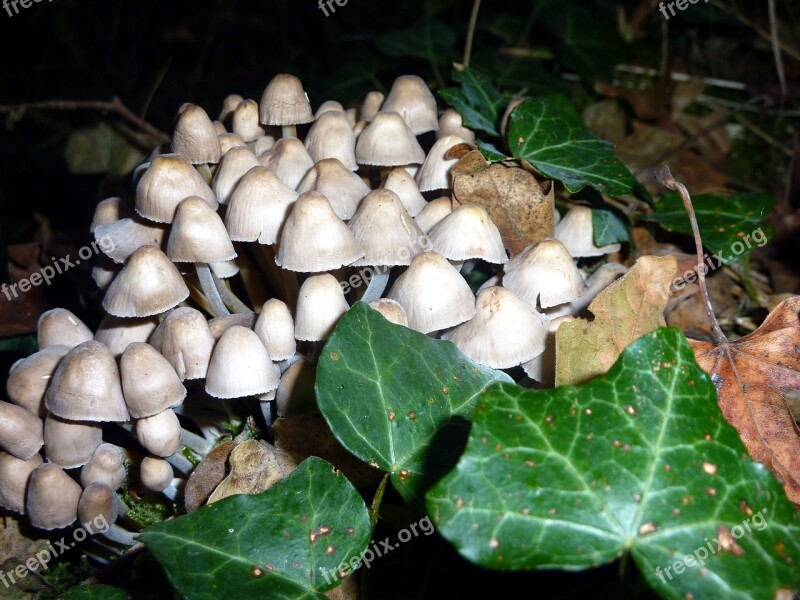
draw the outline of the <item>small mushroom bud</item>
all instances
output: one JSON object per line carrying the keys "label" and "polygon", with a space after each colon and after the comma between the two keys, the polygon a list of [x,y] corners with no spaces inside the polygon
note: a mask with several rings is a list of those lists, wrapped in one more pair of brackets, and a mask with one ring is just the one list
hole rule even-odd
{"label": "small mushroom bud", "polygon": [[41,529],[50,530],[67,527],[76,521],[78,517],[78,505],[82,491],[80,485],[73,480],[61,467],[51,463],[46,463],[39,466],[32,472],[28,487],[26,505],[26,511],[30,521],[33,526]]}
{"label": "small mushroom bud", "polygon": [[181,444],[181,427],[175,412],[169,409],[153,416],[137,420],[135,426],[137,438],[142,445],[151,453],[163,457],[169,456],[177,452]]}
{"label": "small mushroom bud", "polygon": [[88,463],[84,465],[81,471],[81,484],[85,487],[94,482],[104,483],[114,490],[118,489],[125,480],[124,453],[119,447],[107,443],[103,443],[97,447]]}

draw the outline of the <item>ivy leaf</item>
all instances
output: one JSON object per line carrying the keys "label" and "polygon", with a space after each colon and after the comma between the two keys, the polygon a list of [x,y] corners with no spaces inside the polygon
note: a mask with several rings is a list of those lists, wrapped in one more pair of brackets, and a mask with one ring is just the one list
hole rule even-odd
{"label": "ivy leaf", "polygon": [[527,160],[545,177],[561,181],[569,192],[574,193],[588,186],[611,196],[631,195],[650,202],[649,192],[637,181],[620,159],[612,153],[612,144],[593,135],[585,128],[578,114],[563,95],[553,94],[525,100],[511,114],[508,135],[508,145],[514,157]]}
{"label": "ivy leaf", "polygon": [[[750,252],[753,247],[765,245],[774,233],[772,227],[763,224],[763,220],[772,213],[772,199],[768,194],[758,193],[734,192],[729,195],[709,194],[700,194],[692,197],[692,201],[703,240],[704,245],[726,264],[731,264]],[[660,225],[669,231],[692,235],[690,222],[680,196],[675,192],[669,192],[656,200],[654,213],[646,216],[645,219],[657,221]]]}
{"label": "ivy leaf", "polygon": [[486,132],[491,136],[500,137],[497,127],[500,114],[506,107],[509,97],[503,95],[496,89],[487,76],[477,71],[467,68],[460,70],[454,68],[452,74],[453,80],[461,83],[461,88],[445,88],[439,91],[440,96],[458,111],[466,127]]}
{"label": "ivy leaf", "polygon": [[534,391],[507,384],[493,386],[480,395],[467,450],[456,468],[428,493],[428,507],[438,529],[467,559],[487,567],[512,570],[542,568],[580,569],[599,565],[629,553],[650,585],[666,598],[774,598],[778,588],[793,589],[800,583],[800,516],[768,469],[749,459],[737,433],[722,417],[711,380],[697,365],[688,342],[679,331],[662,327],[631,344],[607,374],[580,386]]}
{"label": "ivy leaf", "polygon": [[500,162],[511,159],[499,150],[492,144],[480,140],[476,140],[476,145],[481,152],[485,159],[491,162]]}
{"label": "ivy leaf", "polygon": [[456,41],[456,36],[452,29],[438,19],[426,19],[416,25],[379,36],[375,39],[375,43],[382,52],[388,56],[398,58],[411,57],[427,61],[434,65],[441,64],[449,61]]}
{"label": "ivy leaf", "polygon": [[222,597],[325,600],[323,593],[339,584],[338,566],[363,552],[371,538],[369,515],[361,497],[345,477],[324,460],[313,457],[303,462],[286,479],[259,495],[236,495],[204,507],[191,514],[153,525],[139,536],[163,567],[176,590],[188,600],[212,600]]}
{"label": "ivy leaf", "polygon": [[98,584],[90,586],[83,585],[74,587],[67,591],[64,596],[64,600],[125,600],[130,597],[125,590],[111,586]]}
{"label": "ivy leaf", "polygon": [[593,225],[593,241],[596,246],[604,246],[612,244],[626,242],[630,240],[628,230],[620,218],[614,213],[608,210],[598,209],[592,209]]}
{"label": "ivy leaf", "polygon": [[360,301],[348,311],[325,346],[317,367],[316,389],[318,405],[334,435],[345,448],[365,462],[390,473],[394,486],[407,500],[422,503],[426,489],[454,465],[463,449],[476,396],[490,383],[512,380],[505,374],[477,364],[461,353],[452,343],[435,339],[390,322]]}
{"label": "ivy leaf", "polygon": [[144,155],[136,146],[132,144],[129,137],[104,122],[100,122],[95,127],[74,131],[70,136],[66,149],[66,158],[69,170],[74,174],[86,175],[110,173],[115,176],[121,177],[131,172],[136,165],[143,159]]}

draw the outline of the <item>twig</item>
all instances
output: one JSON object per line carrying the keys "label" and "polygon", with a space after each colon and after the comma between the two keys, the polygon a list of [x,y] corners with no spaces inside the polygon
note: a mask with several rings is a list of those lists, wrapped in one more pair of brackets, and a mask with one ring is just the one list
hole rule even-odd
{"label": "twig", "polygon": [[136,543],[114,560],[83,581],[82,584],[87,586],[96,585],[108,581],[113,580],[113,576],[119,572],[129,569],[133,561],[147,549],[143,543]]}
{"label": "twig", "polygon": [[56,100],[8,105],[0,105],[0,113],[10,113],[11,118],[15,120],[21,119],[25,112],[32,110],[92,110],[115,113],[130,124],[149,135],[159,144],[170,143],[170,136],[136,115],[127,108],[118,97],[113,97],[111,101],[86,101]]}
{"label": "twig", "polygon": [[784,72],[781,57],[781,52],[780,41],[778,35],[776,11],[775,4],[775,0],[768,0],[768,4],[771,42],[776,68],[781,90],[782,97],[785,98],[788,94]]}
{"label": "twig", "polygon": [[481,0],[474,0],[468,28],[463,59],[463,63],[465,67],[469,67],[470,61],[475,29],[476,29],[477,21],[481,3]]}
{"label": "twig", "polygon": [[768,144],[774,147],[787,156],[791,158],[793,155],[793,150],[782,143],[750,121],[741,114],[737,114],[734,119],[746,128],[757,137],[761,139]]}
{"label": "twig", "polygon": [[689,192],[683,184],[674,179],[667,165],[654,171],[655,176],[659,183],[669,189],[679,193],[689,217],[694,237],[698,262],[697,267],[698,284],[706,304],[707,313],[711,323],[714,340],[716,344],[727,342],[727,338],[722,331],[713,309],[705,279],[704,251],[696,217]]}
{"label": "twig", "polygon": [[[711,4],[733,16],[742,23],[756,32],[760,36],[767,41],[772,42],[772,35],[733,8],[727,6],[719,0],[710,0]],[[800,60],[800,53],[780,40],[778,40],[781,49],[788,55],[797,60]]]}

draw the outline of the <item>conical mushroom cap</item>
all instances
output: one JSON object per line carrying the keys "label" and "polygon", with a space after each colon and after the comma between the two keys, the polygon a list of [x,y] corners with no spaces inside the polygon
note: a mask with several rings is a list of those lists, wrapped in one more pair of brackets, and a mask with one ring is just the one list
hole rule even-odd
{"label": "conical mushroom cap", "polygon": [[334,111],[327,111],[320,115],[310,129],[305,140],[306,149],[314,162],[330,158],[338,159],[347,169],[355,172],[358,168],[355,156],[355,150],[356,138],[344,112]]}
{"label": "conical mushroom cap", "polygon": [[105,295],[103,306],[108,313],[120,317],[139,317],[150,316],[162,313],[177,305],[189,296],[189,290],[176,267],[163,252],[152,246],[145,246],[133,254],[121,272],[116,276]]}
{"label": "conical mushroom cap", "polygon": [[425,154],[412,132],[397,112],[380,112],[376,115],[360,134],[356,146],[356,157],[358,164],[376,166],[398,166],[423,163],[425,159]]}
{"label": "conical mushroom cap", "polygon": [[451,341],[463,352],[478,363],[497,369],[510,368],[521,364],[544,352],[548,329],[547,320],[504,287],[489,287],[479,293],[476,302],[476,313],[474,317],[441,337]]}
{"label": "conical mushroom cap", "polygon": [[224,224],[219,215],[200,198],[196,197],[189,197],[181,202],[178,207],[175,219],[172,225],[167,246],[167,255],[172,262],[179,262],[206,263],[228,261],[237,256]]}
{"label": "conical mushroom cap", "polygon": [[504,269],[503,286],[530,305],[534,310],[538,306],[542,308],[548,308],[574,300],[587,290],[583,276],[574,263],[565,246],[558,239],[548,238],[535,245],[529,247],[509,260]]}
{"label": "conical mushroom cap", "polygon": [[173,134],[172,147],[173,152],[180,155],[192,164],[217,163],[220,159],[220,148],[217,134],[212,123],[205,110],[196,105],[189,104],[183,106],[178,118],[176,126]]}
{"label": "conical mushroom cap", "polygon": [[320,341],[328,338],[340,319],[348,310],[349,306],[344,296],[342,288],[337,279],[329,274],[308,277],[299,289],[295,322],[295,339],[306,341]]}
{"label": "conical mushroom cap", "polygon": [[397,78],[394,82],[389,94],[381,107],[383,111],[394,111],[400,114],[412,132],[416,135],[420,135],[429,131],[434,131],[438,129],[437,103],[427,84],[420,77],[413,75],[405,75]]}
{"label": "conical mushroom cap", "polygon": [[325,197],[317,192],[308,192],[301,195],[295,203],[283,227],[276,264],[286,270],[311,273],[331,270],[350,264],[364,255],[349,229],[336,215]]}
{"label": "conical mushroom cap", "polygon": [[397,280],[392,287],[387,297],[398,302],[405,310],[410,328],[426,333],[455,326],[473,317],[475,313],[475,299],[467,283],[457,270],[442,256],[433,252],[425,252],[416,256],[409,267]]}
{"label": "conical mushroom cap", "polygon": [[475,135],[473,131],[463,126],[463,121],[462,117],[456,110],[449,108],[443,112],[439,119],[439,128],[437,132],[437,139],[453,134],[457,135],[463,139],[467,144],[475,144]]}
{"label": "conical mushroom cap", "polygon": [[253,331],[240,326],[233,326],[224,333],[217,343],[211,358],[206,379],[206,392],[214,398],[237,398],[264,394],[278,388],[280,378],[279,369],[273,364],[267,350]]}
{"label": "conical mushroom cap", "polygon": [[133,343],[127,347],[120,360],[120,369],[123,394],[130,413],[134,418],[142,418],[152,416],[169,408],[174,408],[182,403],[187,393],[178,375],[168,361],[154,348],[146,343]]}
{"label": "conical mushroom cap", "polygon": [[288,74],[278,74],[270,82],[264,90],[260,104],[260,120],[262,124],[280,126],[301,124],[310,122],[314,120],[309,100],[300,81],[296,76]]}
{"label": "conical mushroom cap", "polygon": [[361,107],[359,117],[361,121],[370,122],[379,111],[385,99],[384,93],[376,90],[367,93]]}
{"label": "conical mushroom cap", "polygon": [[392,323],[406,327],[408,327],[408,320],[404,309],[397,301],[387,298],[379,298],[369,303],[369,306],[381,314],[385,318]]}
{"label": "conical mushroom cap", "polygon": [[40,454],[34,454],[29,460],[22,460],[4,452],[0,452],[0,507],[20,513],[25,515],[25,496],[31,473],[44,462]]}
{"label": "conical mushroom cap", "polygon": [[85,487],[94,482],[102,482],[116,491],[125,480],[126,474],[124,464],[125,456],[122,450],[113,444],[103,443],[96,448],[89,461],[83,467],[81,471],[81,484]]}
{"label": "conical mushroom cap", "polygon": [[288,187],[295,189],[308,171],[313,166],[314,162],[301,141],[296,138],[291,137],[278,140],[267,154],[262,155],[259,159],[260,163],[274,171],[278,176]]}
{"label": "conical mushroom cap", "polygon": [[178,155],[163,155],[154,158],[145,172],[139,180],[136,190],[136,212],[144,218],[160,223],[171,223],[178,205],[185,197],[198,196],[204,199],[215,211],[218,207],[218,202],[213,192],[198,171]]}
{"label": "conical mushroom cap", "polygon": [[95,341],[103,343],[112,353],[116,357],[120,356],[128,345],[135,342],[145,342],[158,326],[158,319],[154,317],[144,318],[124,318],[116,317],[107,314],[103,319],[94,337]]}
{"label": "conical mushroom cap", "polygon": [[154,491],[159,492],[167,488],[172,482],[174,478],[174,472],[172,467],[168,461],[160,458],[149,457],[145,457],[140,465],[139,476],[142,483],[146,488]]}
{"label": "conical mushroom cap", "polygon": [[119,506],[118,501],[113,489],[105,483],[99,482],[93,482],[84,489],[79,500],[78,511],[79,522],[85,525],[94,523],[97,521],[102,522],[104,527],[109,527],[116,521],[119,514]]}
{"label": "conical mushroom cap", "polygon": [[500,233],[484,208],[475,204],[465,204],[458,207],[430,230],[429,234],[433,250],[450,260],[461,261],[472,259],[482,259],[490,263],[503,264],[508,260]]}
{"label": "conical mushroom cap", "polygon": [[82,492],[80,485],[73,480],[61,467],[51,463],[46,463],[37,467],[31,474],[28,486],[26,504],[26,512],[31,523],[35,527],[46,530],[51,530],[67,527],[77,520],[78,503]]}
{"label": "conical mushroom cap", "polygon": [[242,178],[232,194],[225,217],[225,225],[231,240],[236,241],[255,242],[272,245],[277,242],[281,228],[298,196],[297,192],[283,183],[275,173],[266,167],[260,166],[250,169]]}
{"label": "conical mushroom cap", "polygon": [[102,344],[93,340],[84,343],[71,350],[60,362],[53,376],[46,395],[45,404],[49,411],[62,418],[76,421],[125,422],[129,420],[129,415],[123,396],[116,362],[109,349]]}
{"label": "conical mushroom cap", "polygon": [[428,233],[441,221],[451,213],[453,212],[451,197],[444,196],[430,201],[415,217],[415,221],[423,232]]}
{"label": "conical mushroom cap", "polygon": [[93,339],[94,334],[82,321],[69,310],[62,308],[56,308],[42,313],[38,320],[37,331],[38,345],[41,350],[51,346],[58,346],[63,345],[72,348],[86,341]]}
{"label": "conical mushroom cap", "polygon": [[446,159],[445,156],[450,149],[459,144],[464,144],[465,140],[454,133],[437,140],[429,152],[423,164],[417,173],[415,179],[419,186],[420,191],[424,192],[448,189],[452,187],[450,176],[450,169],[458,162],[459,158]]}
{"label": "conical mushroom cap", "polygon": [[150,342],[169,362],[181,380],[189,380],[205,378],[208,366],[215,342],[207,320],[198,310],[190,307],[179,307],[169,312],[152,336]]}
{"label": "conical mushroom cap", "polygon": [[296,350],[296,340],[294,336],[294,321],[288,306],[280,300],[274,298],[265,302],[253,330],[264,345],[273,361],[283,361],[294,355]]}
{"label": "conical mushroom cap", "polygon": [[13,364],[8,377],[6,389],[10,400],[15,404],[22,407],[41,418],[45,418],[47,412],[44,406],[44,397],[48,386],[58,364],[71,348],[63,345],[58,345],[47,347]]}
{"label": "conical mushroom cap", "polygon": [[137,420],[135,426],[136,435],[139,442],[147,451],[155,455],[163,457],[170,456],[179,450],[181,445],[181,426],[176,414],[170,408],[155,415]]}
{"label": "conical mushroom cap", "polygon": [[243,176],[253,167],[260,166],[260,162],[253,152],[247,146],[236,146],[229,149],[222,158],[212,181],[212,188],[220,204],[227,204],[232,193]]}
{"label": "conical mushroom cap", "polygon": [[577,205],[572,207],[556,226],[555,231],[555,237],[564,244],[570,255],[574,258],[599,256],[616,252],[621,248],[621,244],[612,244],[601,247],[595,245],[593,239],[593,217],[591,208],[584,206]]}
{"label": "conical mushroom cap", "polygon": [[98,423],[71,421],[49,414],[45,420],[44,429],[44,442],[45,454],[49,461],[65,469],[81,467],[89,461],[97,448],[102,442],[102,429]]}
{"label": "conical mushroom cap", "polygon": [[98,247],[116,263],[123,264],[136,250],[145,245],[161,246],[166,234],[166,227],[147,221],[135,215],[135,218],[124,218],[107,225],[99,225],[94,232]]}
{"label": "conical mushroom cap", "polygon": [[400,199],[406,209],[412,217],[416,217],[427,205],[427,203],[422,195],[416,182],[412,176],[403,167],[398,167],[393,169],[388,175],[384,183],[383,188],[393,191]]}
{"label": "conical mushroom cap", "polygon": [[409,265],[414,256],[425,249],[430,248],[430,240],[419,228],[403,206],[402,202],[394,192],[382,188],[370,192],[362,201],[358,210],[348,225],[357,242],[365,254],[364,258],[355,261],[352,266],[384,266]]}
{"label": "conical mushroom cap", "polygon": [[0,402],[0,445],[5,451],[22,460],[27,460],[37,453],[43,444],[43,423],[39,417],[19,406],[5,402]]}
{"label": "conical mushroom cap", "polygon": [[232,115],[231,125],[233,133],[238,134],[244,142],[252,142],[264,135],[264,131],[259,124],[259,108],[258,104],[255,100],[249,99],[241,102],[235,109]]}
{"label": "conical mushroom cap", "polygon": [[244,98],[238,94],[230,94],[223,99],[223,107],[218,117],[218,121],[223,123],[229,120],[229,118],[233,113],[240,103],[244,101]]}
{"label": "conical mushroom cap", "polygon": [[325,196],[329,201],[336,215],[343,220],[349,220],[355,213],[361,200],[369,193],[370,189],[358,175],[349,170],[336,158],[320,160],[307,172],[297,187],[297,193],[304,193],[310,191],[315,191]]}

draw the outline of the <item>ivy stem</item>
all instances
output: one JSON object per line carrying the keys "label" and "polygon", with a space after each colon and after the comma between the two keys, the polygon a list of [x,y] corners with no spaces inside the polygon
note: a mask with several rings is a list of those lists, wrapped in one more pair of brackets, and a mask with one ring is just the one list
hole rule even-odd
{"label": "ivy stem", "polygon": [[476,28],[478,16],[481,4],[481,0],[474,0],[472,9],[468,28],[463,59],[463,63],[464,67],[469,67],[471,57],[471,53],[473,44],[474,34]]}
{"label": "ivy stem", "polygon": [[377,489],[370,508],[370,522],[372,530],[374,531],[377,521],[380,507],[390,474],[388,471],[383,477],[380,482]]}
{"label": "ivy stem", "polygon": [[722,330],[716,317],[707,287],[705,275],[704,252],[700,233],[690,194],[685,186],[673,177],[667,165],[655,170],[655,176],[659,183],[670,190],[677,191],[683,202],[689,217],[695,242],[697,258],[697,271],[698,283],[705,302],[708,316],[711,323],[714,342],[718,344],[728,341]]}

